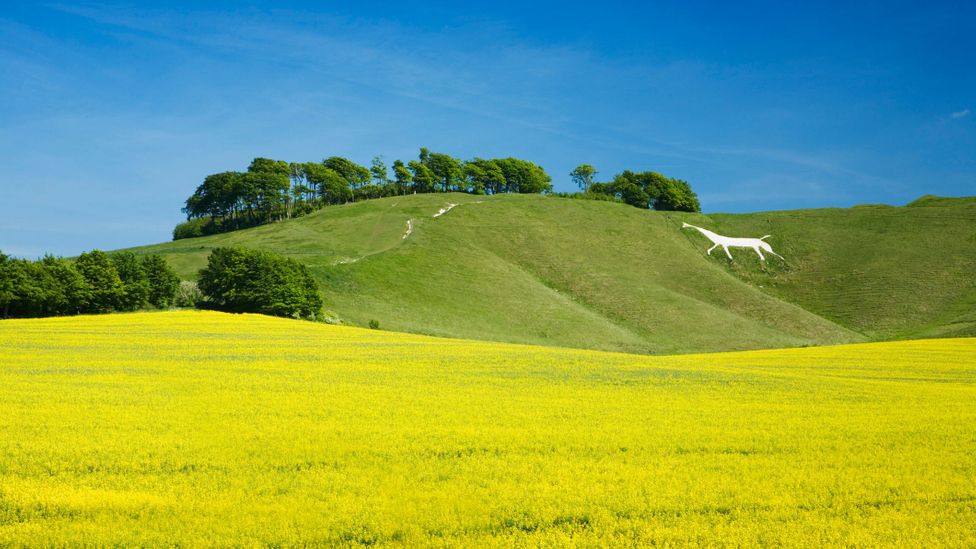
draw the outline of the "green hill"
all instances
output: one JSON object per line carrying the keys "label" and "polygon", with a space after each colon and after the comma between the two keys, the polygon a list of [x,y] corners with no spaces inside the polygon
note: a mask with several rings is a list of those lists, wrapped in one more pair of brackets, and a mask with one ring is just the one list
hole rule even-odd
{"label": "green hill", "polygon": [[774,235],[769,241],[778,252],[789,258],[786,268],[761,269],[756,262],[736,261],[728,266],[743,281],[763,286],[772,294],[874,339],[890,339],[976,335],[976,198],[947,198],[925,197],[905,207],[873,205],[842,209],[799,210],[737,215],[711,215],[709,219],[717,231],[735,234]]}
{"label": "green hill", "polygon": [[[327,306],[346,322],[363,326],[375,318],[384,329],[457,337],[651,353],[671,353],[826,344],[898,337],[976,334],[976,283],[972,274],[976,268],[976,200],[932,200],[904,209],[885,206],[736,215],[702,215],[647,211],[612,203],[521,195],[475,196],[463,194],[428,194],[374,200],[326,208],[303,218],[246,230],[143,247],[134,251],[162,253],[184,277],[193,278],[213,247],[233,245],[270,249],[307,263],[321,283]],[[709,244],[699,233],[680,229],[683,220],[734,236],[774,235],[769,241],[786,260],[761,264],[751,250],[733,250],[734,262],[716,253],[704,255]],[[453,203],[458,206],[435,218],[433,214]],[[412,231],[404,238],[410,220]]]}

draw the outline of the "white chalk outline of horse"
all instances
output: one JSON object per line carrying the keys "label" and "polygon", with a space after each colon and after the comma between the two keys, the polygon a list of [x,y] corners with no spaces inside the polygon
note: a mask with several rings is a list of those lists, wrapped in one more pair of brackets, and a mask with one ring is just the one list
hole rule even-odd
{"label": "white chalk outline of horse", "polygon": [[761,261],[766,261],[761,249],[785,261],[785,258],[774,252],[769,244],[763,240],[768,238],[772,235],[765,235],[759,238],[739,238],[720,235],[706,229],[683,222],[682,228],[693,228],[697,230],[713,242],[713,246],[707,250],[708,256],[718,246],[722,247],[729,259],[733,259],[728,247],[734,247],[751,248],[755,250]]}

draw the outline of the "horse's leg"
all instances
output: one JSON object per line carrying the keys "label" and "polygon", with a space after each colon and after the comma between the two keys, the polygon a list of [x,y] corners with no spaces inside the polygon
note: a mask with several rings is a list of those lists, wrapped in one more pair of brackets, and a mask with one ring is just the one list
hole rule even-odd
{"label": "horse's leg", "polygon": [[729,259],[733,259],[727,246],[724,245],[722,246]]}
{"label": "horse's leg", "polygon": [[753,248],[755,250],[759,257],[761,261],[765,261],[765,259],[758,246],[757,246]]}
{"label": "horse's leg", "polygon": [[785,261],[785,258],[784,258],[772,250],[770,248],[769,253],[770,253],[775,256],[780,258],[781,260]]}
{"label": "horse's leg", "polygon": [[712,247],[707,250],[707,254],[710,255],[710,253],[720,244],[714,244]]}

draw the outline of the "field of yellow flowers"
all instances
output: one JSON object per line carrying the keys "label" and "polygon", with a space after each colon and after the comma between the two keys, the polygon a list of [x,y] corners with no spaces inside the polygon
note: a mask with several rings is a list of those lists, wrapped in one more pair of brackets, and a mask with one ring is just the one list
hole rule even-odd
{"label": "field of yellow flowers", "polygon": [[170,312],[0,322],[0,545],[506,545],[823,545],[976,546],[976,339],[935,340],[723,354],[652,357],[433,338],[255,316],[199,312]]}

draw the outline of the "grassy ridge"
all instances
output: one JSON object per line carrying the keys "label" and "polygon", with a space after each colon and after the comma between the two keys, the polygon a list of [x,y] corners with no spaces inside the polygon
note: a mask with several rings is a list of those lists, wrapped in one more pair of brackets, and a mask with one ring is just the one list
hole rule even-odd
{"label": "grassy ridge", "polygon": [[[193,276],[213,246],[241,245],[283,252],[310,265],[324,289],[327,307],[352,324],[365,325],[373,318],[389,329],[446,336],[663,354],[838,343],[908,336],[973,334],[976,295],[974,238],[976,201],[962,200],[908,208],[876,207],[737,215],[700,215],[644,211],[619,204],[518,195],[479,197],[462,194],[437,194],[381,199],[326,209],[301,219],[221,235],[162,244],[138,249],[163,254],[186,276]],[[736,250],[734,263],[717,254],[704,256],[705,238],[679,227],[684,219],[738,237],[773,233],[772,244],[788,261],[760,263],[751,250]],[[436,219],[432,215],[451,202],[460,205]],[[413,233],[404,240],[407,221],[412,219]]]}
{"label": "grassy ridge", "polygon": [[[140,249],[165,254],[184,275],[191,276],[203,263],[212,246],[244,245],[281,251],[308,264],[323,284],[328,308],[359,326],[375,318],[385,328],[438,335],[643,352],[663,353],[798,345],[859,340],[855,334],[753,288],[699,257],[668,216],[609,203],[561,200],[532,196],[477,197],[460,195],[420,195],[372,201],[324,210],[302,219],[228,234],[156,245]],[[460,204],[439,218],[431,216],[449,203]],[[412,220],[414,232],[403,240],[407,219]]]}
{"label": "grassy ridge", "polygon": [[396,545],[505,546],[603,545],[974,546],[976,445],[971,429],[976,419],[976,339],[921,341],[709,355],[654,357],[435,338],[246,315],[182,312],[4,321],[0,331],[0,545],[282,545]]}

